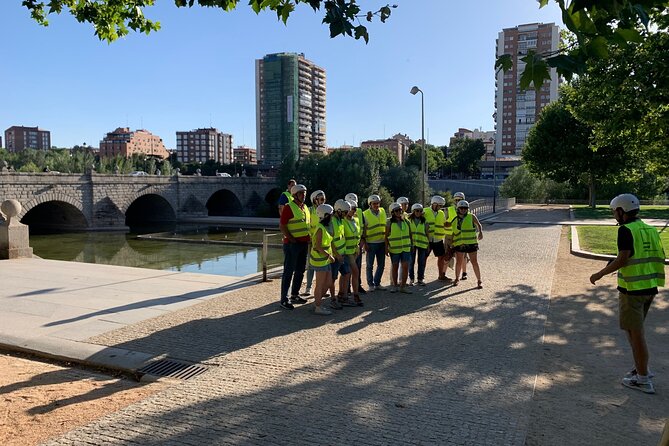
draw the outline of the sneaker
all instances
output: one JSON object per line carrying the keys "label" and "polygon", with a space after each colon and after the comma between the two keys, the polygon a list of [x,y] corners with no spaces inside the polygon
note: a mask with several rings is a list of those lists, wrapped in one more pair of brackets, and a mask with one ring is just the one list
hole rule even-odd
{"label": "sneaker", "polygon": [[280,306],[284,309],[289,310],[293,310],[294,308],[294,307],[290,302],[286,301],[281,301]]}
{"label": "sneaker", "polygon": [[649,377],[643,382],[639,380],[638,375],[634,375],[633,377],[628,378],[624,377],[622,381],[622,385],[626,387],[638,390],[648,394],[654,394],[655,392],[654,387],[652,382]]}
{"label": "sneaker", "polygon": [[315,306],[314,311],[315,314],[320,315],[331,315],[332,313],[333,312],[323,306]]}
{"label": "sneaker", "polygon": [[303,304],[307,303],[307,300],[299,296],[291,296],[290,299],[290,303],[295,304]]}
{"label": "sneaker", "polygon": [[467,273],[465,272],[463,272],[461,278],[461,280],[467,280]]}
{"label": "sneaker", "polygon": [[383,285],[377,285],[376,287],[375,285],[375,290],[378,291],[383,291],[387,290],[387,288],[382,286]]}
{"label": "sneaker", "polygon": [[415,280],[411,279],[408,284],[408,286],[414,286],[414,281]]}
{"label": "sneaker", "polygon": [[368,292],[361,286],[359,286],[359,294],[365,294]]}
{"label": "sneaker", "polygon": [[330,306],[332,309],[336,309],[339,310],[343,308],[343,307],[340,303],[335,300],[330,300]]}
{"label": "sneaker", "polygon": [[448,277],[444,275],[444,276],[439,277],[438,280],[447,282],[448,283],[453,282],[453,280]]}
{"label": "sneaker", "polygon": [[[632,370],[625,374],[624,378],[630,379],[631,378],[637,375],[637,371],[636,368],[632,369]],[[653,377],[654,379],[655,375],[649,368],[647,371],[648,372],[647,376],[652,379]]]}
{"label": "sneaker", "polygon": [[344,299],[339,301],[339,302],[342,306],[347,307],[356,307],[357,305],[351,298],[348,298]]}
{"label": "sneaker", "polygon": [[397,286],[393,286],[392,288],[391,286],[390,293],[396,293],[398,292],[398,288]]}
{"label": "sneaker", "polygon": [[303,296],[310,296],[312,293],[312,288],[308,287],[308,289],[307,287],[303,293],[300,294]]}
{"label": "sneaker", "polygon": [[418,282],[417,280],[417,285],[420,286],[426,286],[426,284],[423,280],[419,280]]}
{"label": "sneaker", "polygon": [[413,291],[412,291],[406,287],[400,287],[399,291],[401,292],[399,293],[409,294],[413,294]]}

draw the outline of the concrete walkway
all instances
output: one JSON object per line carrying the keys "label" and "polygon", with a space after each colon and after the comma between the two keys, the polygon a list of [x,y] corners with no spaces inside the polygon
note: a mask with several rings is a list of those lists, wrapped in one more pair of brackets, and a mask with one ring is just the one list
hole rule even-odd
{"label": "concrete walkway", "polygon": [[[100,350],[128,365],[159,357],[170,357],[208,365],[210,371],[47,443],[51,445],[110,444],[162,445],[245,444],[295,445],[336,444],[386,445],[391,444],[524,445],[529,431],[535,388],[544,351],[544,336],[562,222],[568,220],[567,209],[521,208],[504,214],[504,220],[486,224],[479,258],[485,287],[478,291],[470,265],[470,279],[453,288],[436,281],[435,258],[429,258],[426,288],[414,288],[412,296],[379,291],[366,295],[364,308],[346,308],[328,317],[313,315],[310,303],[289,312],[278,309],[278,280],[222,293],[234,285],[229,278],[46,261],[0,263],[0,304],[14,313],[0,320],[0,334],[6,339],[13,334],[4,325],[18,314],[24,321],[16,327],[21,343],[43,340]],[[610,437],[602,437],[601,445],[618,444],[615,430]],[[589,324],[577,312],[570,316],[570,323]],[[579,444],[573,434],[563,439],[561,444]],[[126,300],[141,288],[136,300]]]}

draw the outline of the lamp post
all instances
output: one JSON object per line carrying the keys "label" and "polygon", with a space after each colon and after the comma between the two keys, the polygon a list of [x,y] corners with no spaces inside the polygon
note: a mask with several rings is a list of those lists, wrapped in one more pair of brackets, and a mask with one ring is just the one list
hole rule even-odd
{"label": "lamp post", "polygon": [[427,203],[426,202],[425,189],[425,183],[427,179],[426,164],[425,144],[424,127],[424,94],[422,90],[416,86],[411,88],[410,93],[415,96],[419,91],[421,95],[421,138],[422,142],[421,153],[421,195],[423,204]]}

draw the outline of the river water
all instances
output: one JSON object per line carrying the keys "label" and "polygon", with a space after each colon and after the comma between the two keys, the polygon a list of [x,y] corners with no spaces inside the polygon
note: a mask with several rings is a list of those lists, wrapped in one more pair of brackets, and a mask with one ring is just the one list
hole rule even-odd
{"label": "river water", "polygon": [[[264,230],[233,230],[215,227],[203,228],[180,227],[175,230],[159,232],[145,230],[134,233],[110,232],[86,232],[34,235],[30,235],[30,243],[35,255],[47,259],[147,268],[161,270],[237,276],[244,276],[262,271],[262,248],[258,246],[241,246],[235,243],[262,243]],[[271,246],[268,250],[268,264],[270,268],[282,264],[283,256],[281,248]],[[270,244],[281,244],[280,236],[270,237]],[[137,239],[138,233],[144,233],[143,239]],[[267,231],[268,235],[279,231]]]}

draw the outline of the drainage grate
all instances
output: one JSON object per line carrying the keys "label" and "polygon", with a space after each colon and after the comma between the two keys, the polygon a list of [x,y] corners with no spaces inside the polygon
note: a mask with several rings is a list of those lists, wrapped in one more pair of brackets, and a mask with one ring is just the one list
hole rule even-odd
{"label": "drainage grate", "polygon": [[205,366],[172,359],[163,359],[152,363],[138,370],[139,373],[162,377],[167,377],[176,379],[187,380],[203,373],[209,369]]}

